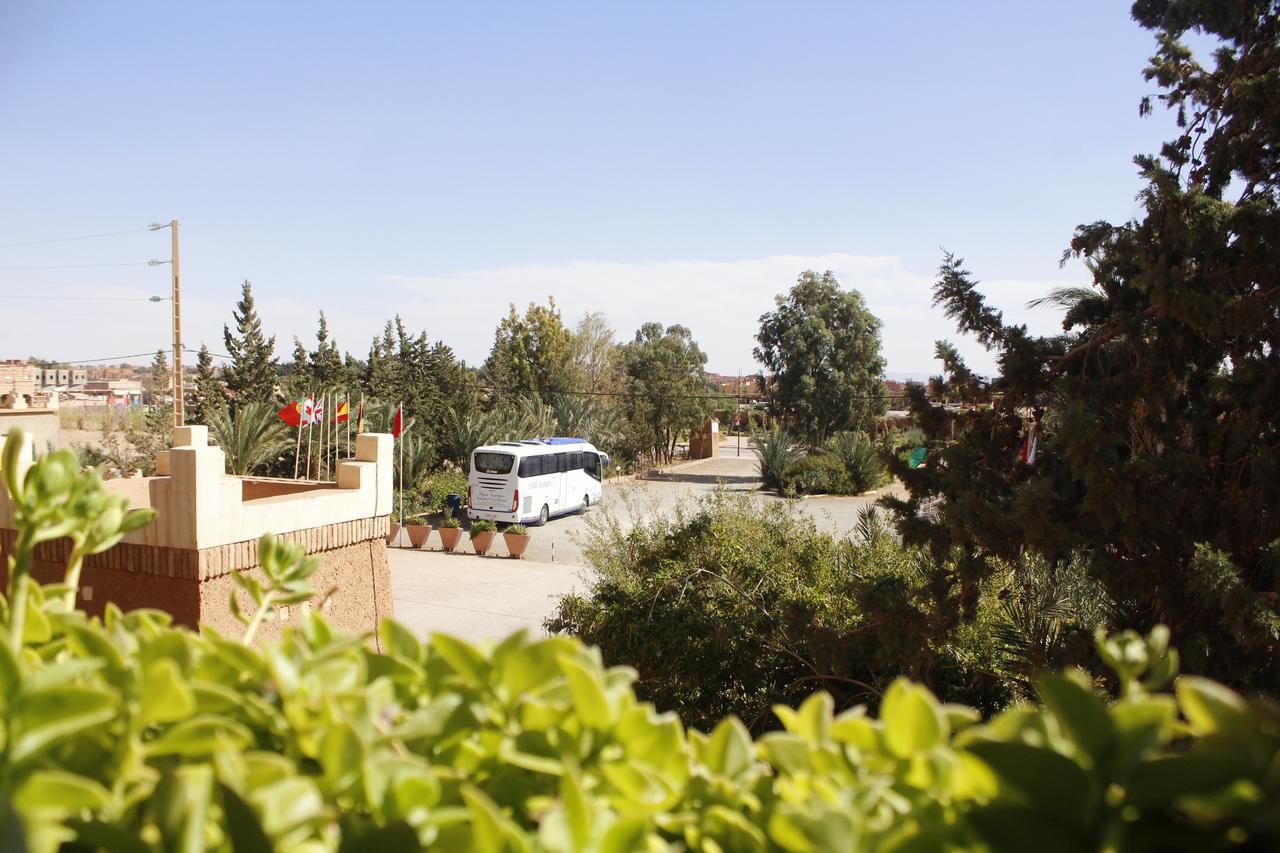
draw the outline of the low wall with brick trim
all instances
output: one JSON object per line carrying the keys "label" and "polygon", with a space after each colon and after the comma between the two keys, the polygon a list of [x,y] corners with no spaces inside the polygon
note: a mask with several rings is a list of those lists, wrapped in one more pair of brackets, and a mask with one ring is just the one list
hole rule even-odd
{"label": "low wall with brick trim", "polygon": [[[107,487],[129,498],[131,506],[149,505],[157,511],[156,523],[131,534],[107,552],[85,558],[78,605],[89,614],[101,616],[108,601],[125,610],[147,607],[168,611],[178,623],[193,627],[203,623],[230,634],[243,628],[231,615],[228,598],[236,590],[245,609],[252,605],[231,576],[237,572],[261,573],[256,547],[261,532],[271,532],[283,540],[296,542],[321,562],[311,582],[318,595],[311,605],[321,610],[339,629],[372,631],[381,617],[393,613],[385,543],[391,503],[390,436],[364,435],[357,438],[357,458],[339,463],[338,483],[274,489],[277,493],[262,498],[260,489],[243,489],[241,478],[224,475],[222,450],[208,446],[203,428],[175,429],[175,447],[165,460],[169,473],[143,481],[108,481]],[[62,582],[71,541],[63,539],[37,545],[35,575],[43,583]],[[7,498],[0,489],[0,557],[12,552],[16,538]],[[274,623],[259,635],[264,638],[277,634],[281,623]],[[0,576],[8,573],[0,559]],[[286,611],[287,622],[298,614]],[[174,458],[186,463],[174,468]]]}

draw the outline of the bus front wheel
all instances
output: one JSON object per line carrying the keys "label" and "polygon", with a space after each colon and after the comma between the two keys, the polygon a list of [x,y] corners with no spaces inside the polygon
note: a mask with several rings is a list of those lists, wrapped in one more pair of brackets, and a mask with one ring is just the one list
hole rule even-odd
{"label": "bus front wheel", "polygon": [[547,505],[543,505],[540,511],[537,523],[537,526],[543,526],[547,523],[549,516],[549,509]]}

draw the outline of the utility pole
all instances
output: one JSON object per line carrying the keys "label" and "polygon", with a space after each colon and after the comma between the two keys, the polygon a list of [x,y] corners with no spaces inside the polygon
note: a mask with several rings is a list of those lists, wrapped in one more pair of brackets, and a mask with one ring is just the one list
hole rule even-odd
{"label": "utility pole", "polygon": [[[167,227],[171,229],[171,258],[169,262],[171,266],[172,286],[171,303],[172,301],[173,419],[174,426],[183,426],[185,422],[182,351],[180,292],[179,222],[176,218],[166,225],[155,223],[149,226],[150,230],[155,231]],[[164,261],[150,261],[151,265],[161,265]]]}
{"label": "utility pole", "polygon": [[172,335],[174,386],[174,401],[173,408],[174,426],[183,426],[185,422],[184,405],[185,401],[183,377],[181,323],[179,251],[179,222],[175,219],[170,222],[171,232],[172,312]]}

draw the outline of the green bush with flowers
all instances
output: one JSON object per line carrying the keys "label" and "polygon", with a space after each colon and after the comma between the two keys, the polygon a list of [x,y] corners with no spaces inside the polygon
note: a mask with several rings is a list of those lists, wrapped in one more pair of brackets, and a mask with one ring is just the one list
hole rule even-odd
{"label": "green bush with flowers", "polygon": [[1250,843],[1260,850],[1280,842],[1280,713],[1206,680],[1176,676],[1177,660],[1164,631],[1099,638],[1099,652],[1117,673],[1121,695],[1109,700],[1079,674],[1043,674],[1037,682],[1043,706],[1015,707],[983,723],[971,709],[941,704],[924,688],[899,679],[883,694],[878,721],[859,708],[836,715],[828,695],[817,692],[797,709],[775,708],[783,728],[754,740],[734,717],[703,734],[635,699],[628,668],[603,668],[598,652],[564,636],[533,640],[519,633],[484,649],[442,634],[423,640],[389,619],[371,637],[340,633],[314,613],[286,628],[280,641],[252,646],[252,627],[303,595],[312,563],[292,544],[261,542],[264,574],[242,637],[174,628],[162,612],[108,610],[101,621],[73,609],[76,564],[63,585],[39,586],[29,576],[35,544],[66,535],[80,557],[106,548],[148,516],[129,513],[66,453],[45,456],[18,482],[16,443],[11,435],[2,464],[18,536],[8,558],[9,590],[0,619],[0,847],[35,850],[350,850],[611,851],[1220,849]]}

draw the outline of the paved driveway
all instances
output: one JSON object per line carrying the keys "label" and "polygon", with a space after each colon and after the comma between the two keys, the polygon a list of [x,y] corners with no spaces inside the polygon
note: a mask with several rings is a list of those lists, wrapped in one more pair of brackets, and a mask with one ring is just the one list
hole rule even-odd
{"label": "paved driveway", "polygon": [[579,540],[589,524],[592,514],[603,508],[627,525],[637,518],[671,513],[679,504],[722,488],[731,493],[751,496],[763,502],[784,502],[811,516],[820,528],[842,537],[855,527],[860,511],[886,493],[903,493],[902,486],[896,484],[868,495],[855,496],[809,497],[796,501],[761,492],[756,456],[744,440],[741,457],[735,455],[736,441],[722,442],[721,457],[684,463],[655,479],[629,480],[605,485],[601,504],[584,515],[577,514],[549,521],[545,527],[531,529],[532,540],[525,557],[539,561],[582,564]]}
{"label": "paved driveway", "polygon": [[586,589],[585,570],[575,566],[442,552],[393,548],[389,550],[395,618],[420,636],[437,630],[472,641],[497,640],[523,627],[532,635],[541,635],[543,620],[553,612],[561,595]]}
{"label": "paved driveway", "polygon": [[[551,520],[545,527],[531,529],[532,540],[523,561],[442,553],[437,533],[432,533],[426,551],[389,547],[396,616],[418,634],[441,630],[470,639],[497,639],[522,626],[539,634],[543,620],[554,611],[557,596],[587,587],[590,570],[583,567],[580,539],[596,513],[607,512],[625,526],[640,518],[672,512],[679,503],[721,488],[769,502],[786,499],[760,493],[755,455],[744,440],[741,458],[736,455],[736,441],[724,441],[720,458],[683,463],[657,479],[633,480],[605,484],[601,504],[588,512]],[[847,497],[813,497],[787,502],[815,519],[820,528],[842,537],[854,527],[860,510],[888,491],[901,492],[897,484],[870,495]],[[495,550],[506,555],[499,536]]]}

